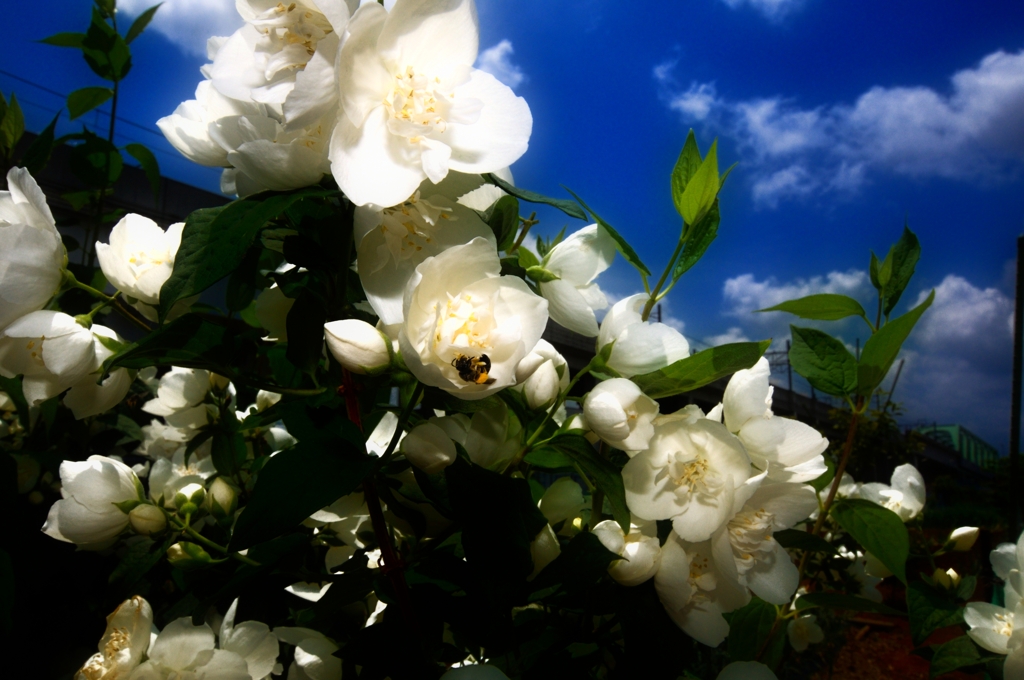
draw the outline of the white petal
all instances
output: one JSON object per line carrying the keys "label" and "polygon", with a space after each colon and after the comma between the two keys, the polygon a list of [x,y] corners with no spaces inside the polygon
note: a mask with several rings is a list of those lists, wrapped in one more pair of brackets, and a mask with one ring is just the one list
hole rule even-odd
{"label": "white petal", "polygon": [[612,351],[608,364],[626,378],[660,369],[690,355],[688,342],[677,330],[660,323],[645,323],[628,326],[618,337]]}
{"label": "white petal", "polygon": [[770,409],[770,388],[769,384],[770,368],[767,358],[761,357],[751,369],[737,371],[727,385],[723,399],[725,425],[733,432],[738,432],[748,420],[758,417],[764,417]]}
{"label": "white petal", "polygon": [[389,14],[383,8],[375,3],[365,3],[353,16],[348,26],[350,35],[340,50],[337,69],[342,107],[349,122],[356,128],[361,127],[372,109],[379,106],[393,88],[392,76],[383,63],[377,50],[378,39]]}
{"label": "white petal", "polygon": [[591,283],[599,274],[608,269],[614,258],[616,251],[615,243],[604,229],[593,224],[579,230],[554,247],[545,259],[544,267],[575,286],[581,286]]}
{"label": "white petal", "polygon": [[532,129],[532,114],[525,100],[488,73],[474,69],[467,84],[455,89],[458,97],[473,99],[484,102],[479,116],[474,123],[450,123],[440,138],[453,149],[449,168],[462,172],[471,173],[486,173],[511,165],[526,152]]}
{"label": "white petal", "polygon": [[331,170],[341,189],[355,205],[375,204],[381,206],[397,205],[410,197],[426,177],[419,156],[419,147],[408,143],[404,138],[392,134],[387,127],[388,113],[382,105],[369,112],[361,128],[357,128],[345,117],[340,118],[332,136],[330,144]]}
{"label": "white petal", "polygon": [[476,61],[479,44],[479,29],[474,0],[404,0],[397,3],[388,15],[377,44],[382,58],[397,72],[411,65],[419,72],[431,76],[441,75],[454,65],[471,65]]}
{"label": "white petal", "polygon": [[184,669],[190,665],[200,653],[215,649],[214,633],[208,625],[193,626],[189,617],[183,617],[169,623],[159,635],[149,651],[149,657],[173,669]]}
{"label": "white petal", "polygon": [[992,604],[981,602],[970,602],[964,608],[964,620],[970,628],[968,635],[980,646],[989,651],[1000,654],[1006,654],[1009,637],[997,631],[1003,627],[1003,622],[999,617],[1013,617],[1010,611]]}
{"label": "white petal", "polygon": [[766,560],[760,560],[746,575],[747,583],[751,590],[760,598],[773,604],[783,605],[789,602],[799,585],[799,572],[787,551],[773,539],[774,553]]}
{"label": "white petal", "polygon": [[334,67],[337,59],[340,42],[338,33],[332,33],[320,40],[317,44],[315,53],[303,70],[296,73],[294,89],[288,94],[283,106],[286,130],[297,130],[314,125],[337,106],[338,96],[338,78]]}
{"label": "white petal", "polygon": [[598,335],[599,329],[594,311],[588,304],[576,287],[566,280],[553,280],[553,281],[541,283],[539,287],[541,295],[549,301],[549,314],[554,321],[567,329],[588,337],[594,337]]}

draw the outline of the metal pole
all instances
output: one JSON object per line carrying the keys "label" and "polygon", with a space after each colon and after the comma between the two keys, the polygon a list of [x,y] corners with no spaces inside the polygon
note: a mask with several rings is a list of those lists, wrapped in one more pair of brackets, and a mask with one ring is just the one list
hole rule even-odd
{"label": "metal pole", "polygon": [[[1017,238],[1017,263],[1014,324],[1014,337],[1010,445],[1010,488],[1015,489],[1018,480],[1021,426],[1022,375],[1024,368],[1024,352],[1022,352],[1022,340],[1024,340],[1024,235]],[[1018,536],[1021,516],[1019,498],[1014,494],[1012,515],[1014,526],[1012,536]]]}
{"label": "metal pole", "polygon": [[883,410],[887,409],[890,403],[901,373],[903,367],[906,359],[901,359],[895,376],[892,385],[891,385],[885,407]]}
{"label": "metal pole", "polygon": [[786,357],[788,380],[788,387],[789,393],[788,398],[790,411],[792,415],[796,416],[795,405],[793,390],[792,366],[789,358],[789,353],[791,349],[791,341],[787,339],[786,350]]}

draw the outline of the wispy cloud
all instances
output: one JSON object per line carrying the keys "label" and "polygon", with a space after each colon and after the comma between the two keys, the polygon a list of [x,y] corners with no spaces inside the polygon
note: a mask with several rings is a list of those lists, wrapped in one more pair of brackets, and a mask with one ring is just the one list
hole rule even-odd
{"label": "wispy cloud", "polygon": [[504,39],[497,44],[481,52],[478,57],[476,67],[491,74],[511,88],[515,89],[526,80],[526,76],[519,66],[511,61],[510,57],[514,54],[514,49],[512,44],[508,39]]}
{"label": "wispy cloud", "polygon": [[940,177],[965,181],[988,181],[1013,176],[1024,164],[1024,51],[1013,53],[998,51],[987,56],[974,67],[955,72],[945,93],[924,86],[870,88],[853,102],[806,108],[783,96],[733,100],[720,96],[715,82],[682,84],[675,79],[673,60],[656,66],[653,73],[668,107],[678,112],[686,123],[703,123],[735,138],[753,174],[751,192],[760,206],[775,207],[780,201],[828,192],[849,193],[857,191],[872,175],[889,172],[912,177]]}
{"label": "wispy cloud", "polygon": [[749,7],[759,12],[771,21],[779,21],[792,12],[798,9],[804,4],[804,0],[722,0],[726,5],[733,9],[739,9],[745,7]]}
{"label": "wispy cloud", "polygon": [[[188,53],[199,56],[205,56],[207,40],[213,36],[228,36],[242,25],[242,20],[235,8],[235,0],[164,0],[148,29],[161,33],[172,42]],[[118,10],[134,18],[154,4],[156,0],[119,0]]]}

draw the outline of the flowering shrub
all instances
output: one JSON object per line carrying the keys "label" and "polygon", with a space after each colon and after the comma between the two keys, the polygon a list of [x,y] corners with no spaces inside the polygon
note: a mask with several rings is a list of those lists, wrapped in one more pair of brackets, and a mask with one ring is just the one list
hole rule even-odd
{"label": "flowering shrub", "polygon": [[[74,274],[45,198],[27,169],[12,168],[0,200],[0,385],[4,392],[2,447],[16,455],[26,494],[42,482],[33,452],[63,408],[87,425],[97,455],[59,463],[59,492],[42,531],[55,539],[120,558],[110,581],[132,594],[114,613],[79,678],[340,678],[671,677],[772,678],[855,612],[897,613],[873,586],[883,577],[905,583],[911,629],[918,644],[941,625],[969,627],[969,634],[925,649],[936,673],[1006,657],[1005,678],[1024,674],[1019,631],[1022,547],[992,554],[996,573],[1007,582],[1006,608],[971,602],[975,578],[936,568],[922,581],[907,561],[970,549],[978,530],[959,528],[943,545],[930,545],[918,527],[926,498],[922,476],[910,465],[898,467],[890,484],[857,484],[845,473],[858,420],[931,299],[890,319],[914,271],[921,247],[910,230],[871,271],[879,302],[874,322],[858,302],[842,295],[814,295],[769,309],[819,321],[860,316],[872,332],[859,359],[825,331],[793,326],[792,366],[818,390],[848,402],[850,435],[837,461],[825,458],[828,442],[814,427],[773,414],[766,341],[724,345],[693,354],[681,333],[649,318],[654,307],[710,247],[720,230],[718,148],[701,155],[692,132],[670,176],[681,225],[675,249],[657,278],[619,233],[581,199],[552,199],[515,186],[507,167],[526,152],[533,122],[527,102],[474,66],[479,40],[474,0],[302,1],[288,5],[239,0],[244,26],[230,37],[213,37],[196,96],[158,123],[170,143],[196,163],[223,168],[222,187],[238,199],[165,227],[136,214],[109,219],[102,206],[121,152],[97,137],[77,140],[99,150],[99,176],[81,203],[96,215],[86,277]],[[98,0],[89,33],[55,35],[49,42],[80,49],[116,99],[130,42],[141,33],[156,7],[120,36],[113,0]],[[550,204],[578,222],[571,234],[528,249],[520,202]],[[644,291],[610,306],[597,281],[618,254],[636,269]],[[595,341],[590,362],[574,367],[542,336],[550,320]],[[694,405],[666,414],[658,402],[727,378],[722,403],[706,412]],[[134,325],[123,337],[93,319],[113,313]],[[226,278],[226,313],[201,302]],[[106,91],[77,96],[75,111],[107,101]],[[94,302],[75,310],[69,290],[85,291]],[[153,587],[157,573],[167,575],[171,595]],[[97,236],[102,221],[115,222],[106,243]]]}

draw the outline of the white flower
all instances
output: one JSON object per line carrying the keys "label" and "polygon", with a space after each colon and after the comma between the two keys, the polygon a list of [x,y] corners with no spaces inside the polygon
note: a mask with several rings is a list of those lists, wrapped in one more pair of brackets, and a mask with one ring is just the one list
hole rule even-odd
{"label": "white flower", "polygon": [[721,614],[743,607],[749,600],[749,595],[745,589],[738,588],[719,572],[713,555],[710,541],[683,545],[676,535],[671,534],[663,546],[661,563],[655,577],[655,588],[661,602],[670,617],[686,634],[705,645],[716,647],[729,635],[729,625]]}
{"label": "white flower", "polygon": [[357,205],[393,206],[407,199],[427,177],[437,184],[452,170],[468,173],[487,173],[509,166],[525,152],[532,127],[532,117],[526,102],[488,73],[472,68],[480,45],[474,0],[398,0],[390,13],[377,4],[365,3],[353,16],[348,26],[350,34],[339,54],[338,71],[343,112],[332,137],[330,153],[332,171],[342,191]]}
{"label": "white flower", "polygon": [[254,310],[257,319],[261,326],[269,333],[264,339],[271,341],[287,342],[287,316],[296,300],[286,297],[283,291],[276,284],[262,291],[256,298]]}
{"label": "white flower", "polygon": [[753,661],[738,661],[730,664],[723,669],[721,673],[717,676],[716,680],[777,680],[775,673],[768,667],[761,663]]}
{"label": "white flower", "polygon": [[547,302],[532,292],[521,278],[500,275],[500,261],[492,243],[482,238],[476,238],[465,245],[451,248],[419,265],[408,286],[403,307],[405,320],[398,335],[402,356],[410,370],[420,381],[468,400],[481,399],[515,383],[515,372],[519,363],[537,344],[547,323]]}
{"label": "white flower", "polygon": [[798,652],[803,652],[808,648],[811,643],[816,644],[824,641],[824,633],[820,626],[816,623],[816,617],[813,615],[803,615],[795,618],[788,623],[787,628],[787,635],[790,643],[794,650]]}
{"label": "white flower", "polygon": [[695,542],[706,540],[735,514],[734,499],[737,492],[751,477],[750,460],[739,441],[719,423],[700,417],[699,409],[688,407],[682,411],[666,416],[661,416],[654,421],[654,434],[647,449],[634,456],[622,470],[627,502],[631,511],[639,517],[650,520],[672,519],[675,533],[684,540]]}
{"label": "white flower", "polygon": [[175,494],[185,486],[194,483],[203,484],[205,480],[215,474],[216,470],[211,457],[200,457],[197,452],[193,452],[187,465],[185,461],[185,447],[181,447],[169,458],[158,458],[154,464],[149,476],[149,490],[150,496],[154,501],[158,501],[162,498],[164,503],[169,506],[173,505]]}
{"label": "white flower", "polygon": [[96,455],[83,462],[63,461],[60,467],[62,500],[53,503],[42,531],[55,539],[73,543],[84,549],[98,550],[113,545],[118,535],[129,525],[129,516],[116,505],[128,501],[144,500],[142,485],[134,472],[120,461]]}
{"label": "white flower", "polygon": [[892,474],[890,487],[880,483],[871,483],[863,484],[859,493],[861,498],[874,502],[898,514],[905,523],[917,516],[925,506],[926,492],[923,478],[918,470],[912,464],[905,464],[897,467]]}
{"label": "white flower", "polygon": [[545,491],[538,503],[538,507],[550,525],[554,526],[562,522],[570,523],[579,516],[581,510],[586,507],[581,486],[569,477],[561,477],[553,482]]}
{"label": "white flower", "polygon": [[411,464],[429,474],[434,474],[441,471],[453,462],[457,456],[454,444],[448,433],[431,420],[418,425],[412,429],[402,441],[400,448],[401,452]]}
{"label": "white flower", "polygon": [[197,87],[194,100],[182,102],[172,114],[159,119],[156,124],[166,138],[176,149],[190,160],[204,166],[223,167],[231,165],[227,159],[227,150],[211,137],[209,131],[211,124],[222,118],[259,114],[263,108],[251,102],[241,101],[226,97],[217,91],[210,80],[202,80]]}
{"label": "white flower", "polygon": [[235,598],[224,617],[219,632],[219,648],[234,653],[243,658],[246,663],[249,676],[256,680],[268,677],[276,667],[279,650],[278,640],[265,623],[254,621],[245,621],[235,626],[238,599]]}
{"label": "white flower", "polygon": [[131,675],[131,680],[163,680],[171,678],[194,678],[198,680],[251,680],[246,660],[235,652],[216,648],[214,633],[208,625],[193,626],[189,617],[184,617],[171,622],[157,635],[148,652],[148,660],[139,666]]}
{"label": "white flower", "polygon": [[342,660],[333,655],[338,646],[321,633],[310,629],[297,627],[275,627],[272,632],[278,639],[287,644],[295,645],[294,660],[288,672],[288,680],[342,680]]}
{"label": "white flower", "polygon": [[454,172],[438,187],[427,181],[411,195],[393,207],[361,206],[355,209],[355,238],[358,245],[357,269],[367,299],[383,323],[389,326],[403,321],[402,303],[406,284],[423,261],[451,247],[464,244],[479,236],[495,244],[493,232],[473,211],[457,203],[452,196],[467,183],[468,177]]}
{"label": "white flower", "polygon": [[560,544],[550,524],[546,524],[531,542],[530,551],[534,567],[531,574],[526,578],[531,582],[544,568],[558,557],[560,553]]}
{"label": "white flower", "polygon": [[817,506],[817,498],[812,486],[789,483],[764,483],[758,486],[747,484],[737,490],[737,505],[744,496],[749,496],[735,514],[712,538],[714,556],[719,569],[729,580],[749,589],[761,599],[774,604],[784,604],[790,601],[799,584],[799,574],[789,555],[773,537],[773,532],[789,528],[805,519]]}
{"label": "white flower", "polygon": [[613,305],[602,322],[598,336],[597,347],[599,352],[611,342],[615,342],[607,365],[626,378],[660,369],[690,355],[688,342],[678,331],[664,324],[642,321],[642,310],[649,298],[642,293],[621,300]]}
{"label": "white flower", "polygon": [[113,351],[101,342],[101,337],[122,345],[125,341],[112,330],[94,323],[91,328],[93,339],[94,361],[97,369],[74,383],[62,401],[72,412],[76,420],[106,412],[118,405],[128,392],[136,373],[123,368],[114,369],[101,383],[97,383],[99,368],[106,359],[113,355]]}
{"label": "white flower", "polygon": [[8,191],[0,191],[0,330],[20,317],[42,308],[61,287],[66,256],[64,247],[44,195],[28,171],[22,168],[12,168],[7,175]]}
{"label": "white flower", "polygon": [[344,319],[326,323],[324,327],[327,346],[333,356],[345,369],[357,374],[375,374],[387,368],[391,362],[391,340],[384,334],[366,322],[356,319]]}
{"label": "white flower", "polygon": [[725,426],[739,437],[756,467],[767,470],[769,479],[781,482],[808,482],[821,476],[827,469],[822,455],[828,445],[828,440],[812,427],[796,420],[775,416],[771,411],[773,387],[769,385],[770,369],[768,360],[763,357],[750,369],[737,371],[729,381],[723,397],[723,413]]}
{"label": "white flower", "polygon": [[882,602],[883,598],[881,592],[876,588],[877,584],[881,582],[882,578],[870,574],[867,567],[868,561],[867,556],[860,552],[853,554],[848,553],[843,556],[854,561],[846,568],[847,572],[855,578],[860,584],[860,589],[859,596],[875,602]]}
{"label": "white flower", "polygon": [[411,463],[429,473],[437,472],[453,462],[456,454],[453,442],[462,446],[475,464],[490,469],[499,469],[518,452],[522,444],[522,426],[502,401],[475,412],[471,418],[463,414],[433,418],[413,428],[401,443],[401,450],[409,459]]}
{"label": "white flower", "polygon": [[979,535],[979,531],[978,527],[960,527],[952,531],[946,543],[952,543],[952,550],[958,552],[966,552],[970,551],[976,542]]}
{"label": "white flower", "polygon": [[633,455],[647,448],[654,434],[654,421],[659,411],[659,405],[641,392],[640,388],[628,379],[616,378],[599,383],[585,398],[583,407],[584,417],[591,430],[608,444]]}
{"label": "white flower", "polygon": [[91,657],[75,675],[75,680],[127,680],[128,676],[140,663],[150,644],[150,633],[153,623],[153,612],[148,602],[140,596],[135,596],[123,602],[108,616],[106,629],[98,644],[99,652]]}
{"label": "white flower", "polygon": [[1024,678],[1024,599],[1024,573],[1024,533],[1015,545],[1007,543],[999,545],[990,555],[993,569],[999,577],[1005,580],[1005,608],[982,602],[969,602],[964,609],[964,619],[970,628],[967,633],[979,646],[994,653],[1007,655],[1003,669],[1003,678]]}
{"label": "white flower", "polygon": [[[165,424],[159,420],[153,419],[150,424],[142,427],[143,439],[135,453],[155,460],[172,457],[179,448],[186,444],[194,433],[189,429],[176,428]],[[194,454],[203,457],[208,456],[210,447],[206,446],[205,453],[201,448]]]}
{"label": "white flower", "polygon": [[531,409],[544,410],[551,406],[561,393],[567,390],[570,382],[568,365],[563,356],[546,340],[540,339],[534,348],[519,364],[516,370],[516,385],[514,389],[521,391]]}
{"label": "white flower", "polygon": [[123,294],[138,301],[135,306],[147,319],[156,320],[157,316],[155,307],[159,302],[160,290],[173,271],[174,259],[180,245],[184,223],[173,224],[165,231],[150,219],[136,214],[129,214],[120,220],[110,232],[109,244],[96,242],[96,254],[104,274],[109,282]]}
{"label": "white flower", "polygon": [[549,301],[549,311],[552,319],[564,327],[588,337],[598,336],[599,330],[594,311],[604,309],[609,305],[606,297],[594,280],[612,264],[616,250],[615,243],[605,230],[594,223],[574,233],[551,249],[542,260],[540,266],[555,276],[555,280],[539,283],[540,294]]}
{"label": "white flower", "polygon": [[142,407],[145,412],[162,417],[172,426],[178,428],[198,428],[207,423],[209,419],[207,410],[203,402],[211,386],[209,373],[201,369],[174,367],[161,377],[156,398],[146,402]]}
{"label": "white flower", "polygon": [[623,558],[610,564],[608,570],[613,579],[624,586],[633,586],[641,584],[654,576],[660,567],[662,555],[658,537],[651,530],[655,527],[651,522],[643,528],[633,524],[628,534],[624,533],[618,523],[612,520],[604,520],[594,527],[593,532],[607,549]]}
{"label": "white flower", "polygon": [[6,377],[23,376],[24,395],[31,405],[36,405],[62,392],[98,368],[93,334],[69,315],[51,311],[37,311],[23,316],[0,332],[0,373]]}

